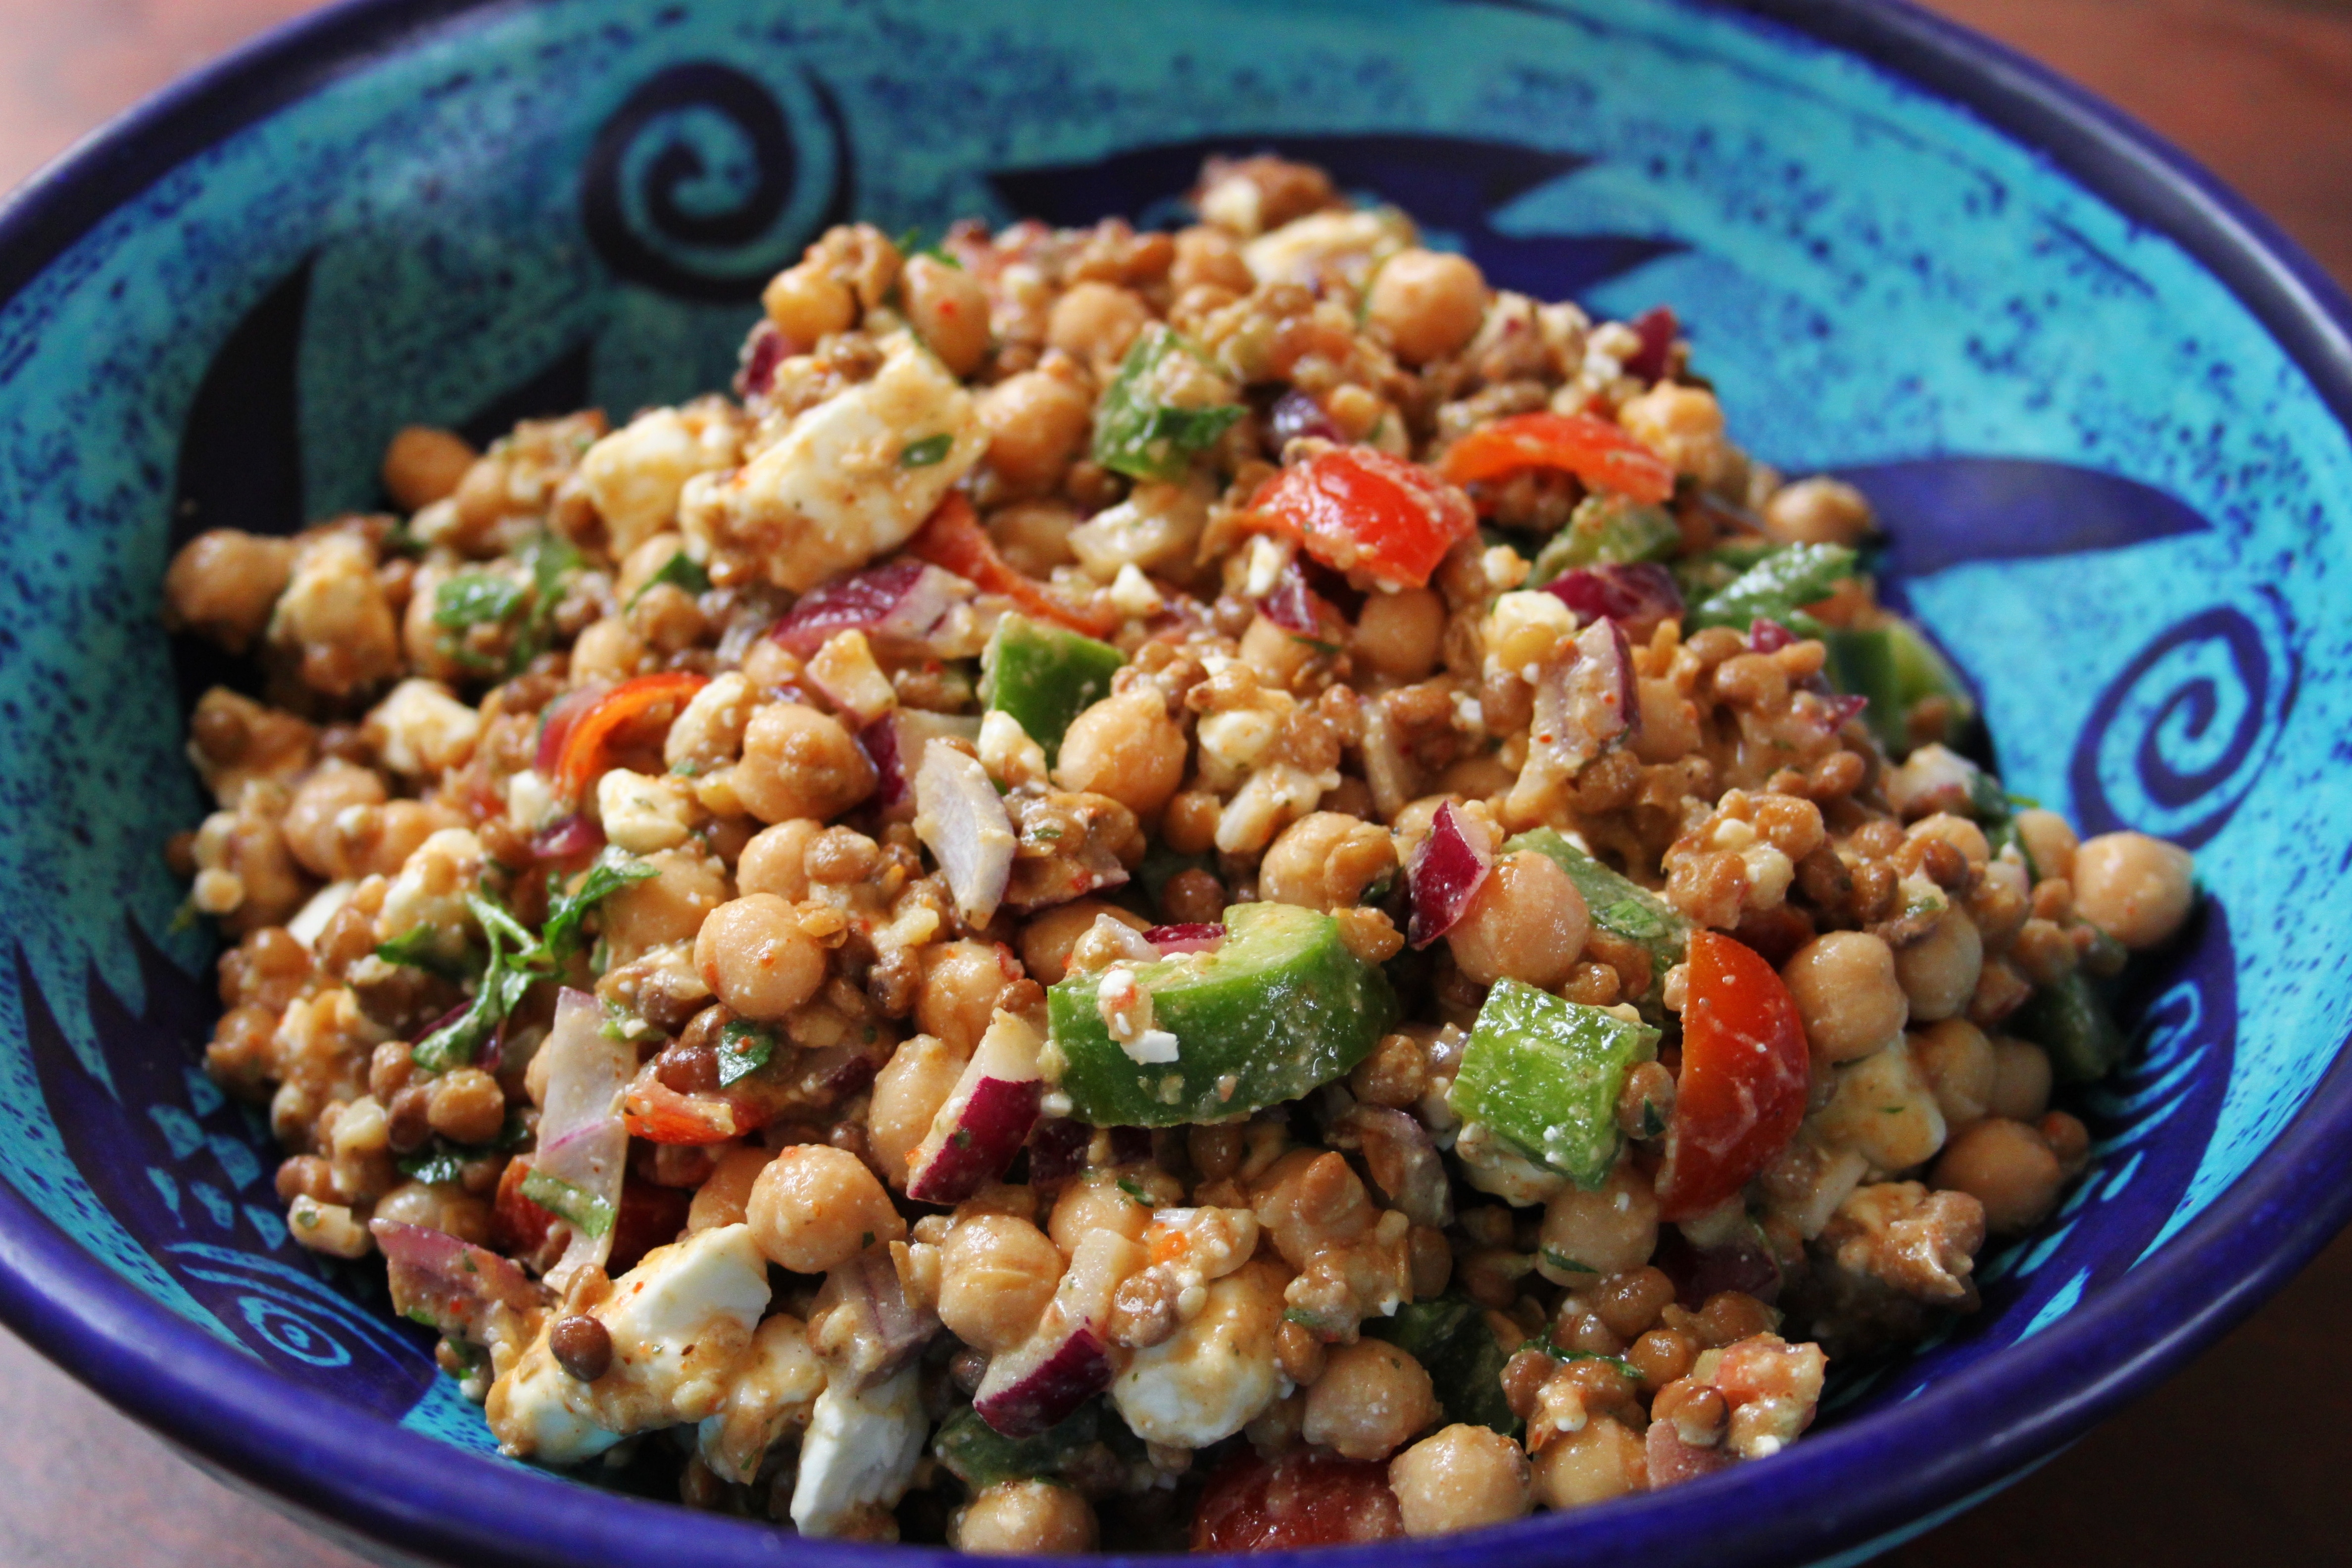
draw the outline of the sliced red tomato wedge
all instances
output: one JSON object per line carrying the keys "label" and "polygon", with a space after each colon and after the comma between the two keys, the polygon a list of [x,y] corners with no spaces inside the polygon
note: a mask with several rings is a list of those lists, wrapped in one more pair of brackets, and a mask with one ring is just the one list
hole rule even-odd
{"label": "sliced red tomato wedge", "polygon": [[1690,937],[1680,1077],[1657,1187],[1662,1218],[1675,1222],[1706,1214],[1737,1194],[1794,1136],[1805,1112],[1811,1070],[1806,1039],[1795,1002],[1772,967],[1754,951],[1718,932],[1698,931]]}
{"label": "sliced red tomato wedge", "polygon": [[1284,469],[1255,494],[1252,510],[1273,531],[1298,541],[1311,558],[1341,573],[1363,573],[1390,588],[1421,588],[1454,542],[1475,535],[1477,517],[1466,496],[1423,468],[1365,446],[1331,448]]}
{"label": "sliced red tomato wedge", "polygon": [[950,493],[905,547],[907,553],[966,579],[985,592],[999,594],[1013,600],[1025,612],[1091,637],[1105,637],[1116,630],[1119,620],[1115,613],[1077,602],[1015,569],[1003,560],[981,525],[968,498],[960,493]]}
{"label": "sliced red tomato wedge", "polygon": [[556,762],[555,786],[565,798],[577,800],[586,787],[615,763],[618,753],[633,746],[655,743],[710,678],[687,670],[639,676],[618,683],[588,708],[572,718]]}
{"label": "sliced red tomato wedge", "polygon": [[1673,495],[1675,478],[1672,468],[1643,444],[1614,424],[1589,415],[1536,412],[1509,416],[1468,434],[1445,450],[1440,469],[1445,479],[1457,486],[1496,479],[1523,468],[1550,468],[1570,471],[1592,488],[1610,489],[1643,503],[1664,502]]}

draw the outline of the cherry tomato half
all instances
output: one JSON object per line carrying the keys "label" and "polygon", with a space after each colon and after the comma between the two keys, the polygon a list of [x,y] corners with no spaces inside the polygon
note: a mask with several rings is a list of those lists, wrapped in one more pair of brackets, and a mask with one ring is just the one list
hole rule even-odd
{"label": "cherry tomato half", "polygon": [[1454,542],[1475,535],[1477,519],[1466,497],[1423,468],[1364,446],[1331,448],[1284,469],[1256,493],[1252,510],[1275,531],[1298,540],[1310,557],[1339,572],[1361,572],[1391,588],[1422,587]]}
{"label": "cherry tomato half", "polygon": [[1690,937],[1680,1075],[1658,1187],[1661,1217],[1673,1222],[1703,1215],[1738,1194],[1794,1136],[1805,1112],[1811,1072],[1806,1039],[1795,1003],[1772,966],[1750,949],[1718,932],[1699,931]]}
{"label": "cherry tomato half", "polygon": [[1271,1464],[1246,1448],[1225,1464],[1209,1479],[1195,1512],[1192,1543],[1194,1552],[1264,1552],[1390,1539],[1402,1535],[1400,1508],[1386,1481],[1385,1465],[1295,1452]]}

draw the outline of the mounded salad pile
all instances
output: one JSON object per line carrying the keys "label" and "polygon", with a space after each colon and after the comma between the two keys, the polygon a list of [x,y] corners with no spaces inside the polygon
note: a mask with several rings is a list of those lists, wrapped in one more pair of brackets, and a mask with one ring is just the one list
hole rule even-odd
{"label": "mounded salad pile", "polygon": [[226,936],[211,1073],[268,1110],[291,1234],[334,1258],[382,1258],[395,1309],[423,1325],[507,1452],[813,1535],[951,1542],[967,1550],[1257,1549],[1448,1532],[1667,1487],[1778,1453],[1813,1421],[1828,1361],[1906,1346],[1975,1304],[1979,1254],[2052,1211],[2089,1143],[2053,1091],[2106,1074],[2125,1048],[2104,998],[2130,952],[2165,943],[2193,901],[2187,854],[2133,833],[2084,841],[1970,762],[1968,692],[1922,634],[1874,603],[1868,504],[1834,479],[1789,481],[1738,450],[1668,310],[1618,323],[1497,289],[1392,209],[1351,205],[1314,168],[1258,157],[1208,164],[1181,231],[958,225],[935,245],[843,226],[771,282],[731,398],[525,422],[479,454],[446,430],[403,430],[383,464],[393,508],[275,539],[217,527],[185,544],[167,577],[170,623],[248,660],[194,709],[189,751],[217,808],[171,853]]}

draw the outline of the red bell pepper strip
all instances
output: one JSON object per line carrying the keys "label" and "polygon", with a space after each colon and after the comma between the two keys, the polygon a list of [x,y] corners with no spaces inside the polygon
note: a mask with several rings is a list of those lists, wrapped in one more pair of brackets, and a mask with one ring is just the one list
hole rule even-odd
{"label": "red bell pepper strip", "polygon": [[610,767],[632,731],[650,723],[668,724],[710,678],[695,672],[676,671],[636,677],[618,683],[572,721],[562,740],[553,784],[564,799],[578,800],[582,791]]}
{"label": "red bell pepper strip", "polygon": [[1009,596],[1025,612],[1090,637],[1106,637],[1117,629],[1119,617],[1113,612],[1076,602],[1013,568],[1003,559],[978,521],[969,499],[958,492],[948,495],[907,545],[906,552],[971,582],[983,591]]}
{"label": "red bell pepper strip", "polygon": [[1643,503],[1662,503],[1674,494],[1675,477],[1671,467],[1643,443],[1615,425],[1590,415],[1536,412],[1507,417],[1467,434],[1445,450],[1440,470],[1447,480],[1462,486],[1528,468],[1552,468],[1569,471],[1591,487],[1614,491]]}
{"label": "red bell pepper strip", "polygon": [[1332,447],[1286,468],[1257,491],[1251,509],[1266,528],[1299,542],[1311,558],[1339,572],[1362,572],[1391,588],[1420,588],[1455,542],[1475,536],[1477,518],[1466,496],[1420,466],[1365,447]]}
{"label": "red bell pepper strip", "polygon": [[1805,1113],[1811,1068],[1806,1038],[1795,1002],[1772,967],[1754,951],[1718,932],[1696,931],[1690,934],[1680,1077],[1657,1187],[1662,1218],[1676,1222],[1706,1214],[1737,1194],[1794,1136]]}

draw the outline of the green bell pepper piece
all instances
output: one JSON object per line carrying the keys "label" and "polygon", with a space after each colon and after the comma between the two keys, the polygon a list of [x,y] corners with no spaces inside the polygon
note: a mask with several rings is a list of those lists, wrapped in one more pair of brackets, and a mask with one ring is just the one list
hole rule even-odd
{"label": "green bell pepper piece", "polygon": [[2103,996],[2084,975],[2077,972],[2056,985],[2040,988],[2011,1019],[2009,1027],[2016,1036],[2042,1047],[2049,1056],[2054,1079],[2061,1083],[2090,1082],[2104,1078],[2122,1062],[2128,1044]]}
{"label": "green bell pepper piece", "polygon": [[1857,553],[1843,546],[1796,544],[1773,551],[1692,608],[1685,629],[1724,626],[1745,633],[1756,618],[1772,619],[1787,625],[1801,607],[1827,597],[1839,581],[1853,575]]}
{"label": "green bell pepper piece", "polygon": [[1231,1119],[1294,1099],[1344,1075],[1364,1058],[1398,1016],[1398,1005],[1385,976],[1349,952],[1333,918],[1297,906],[1251,902],[1226,911],[1227,936],[1217,951],[1125,966],[1151,1004],[1151,1027],[1176,1037],[1175,1060],[1139,1061],[1112,1036],[1100,1010],[1100,988],[1108,970],[1069,977],[1049,989],[1045,1077],[1070,1098],[1076,1119],[1097,1125],[1166,1126]]}
{"label": "green bell pepper piece", "polygon": [[1870,700],[1864,716],[1889,756],[1899,760],[1913,748],[1908,716],[1915,706],[1931,697],[1943,697],[1951,706],[1946,738],[1960,731],[1974,716],[1975,707],[1956,670],[1914,626],[1897,619],[1862,629],[1827,629],[1822,634],[1830,658],[1826,673],[1836,690]]}
{"label": "green bell pepper piece", "polygon": [[987,710],[1007,711],[1045,751],[1049,763],[1056,760],[1063,735],[1077,715],[1109,694],[1112,676],[1126,661],[1116,647],[1080,634],[1008,612],[1000,622],[982,652],[981,696]]}
{"label": "green bell pepper piece", "polygon": [[1531,588],[1549,582],[1568,569],[1596,564],[1663,560],[1673,554],[1681,539],[1680,526],[1664,508],[1633,502],[1624,497],[1605,493],[1589,496],[1578,505],[1567,526],[1544,545],[1536,560],[1528,584]]}
{"label": "green bell pepper piece", "polygon": [[1602,1184],[1614,1164],[1622,1140],[1616,1119],[1617,1104],[1632,1067],[1654,1057],[1660,1031],[1623,1020],[1602,1009],[1573,1004],[1507,978],[1493,986],[1478,1016],[1450,1096],[1451,1107],[1466,1121],[1478,1122],[1533,1160],[1538,1160],[1591,1189]]}

